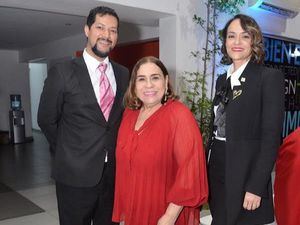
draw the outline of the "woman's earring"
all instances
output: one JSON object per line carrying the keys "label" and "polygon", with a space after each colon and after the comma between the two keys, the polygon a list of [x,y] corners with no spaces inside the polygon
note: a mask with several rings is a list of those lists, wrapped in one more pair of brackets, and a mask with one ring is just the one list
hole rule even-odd
{"label": "woman's earring", "polygon": [[138,98],[136,97],[134,97],[134,104],[136,109],[140,108],[139,107],[138,104],[139,106],[138,102]]}
{"label": "woman's earring", "polygon": [[164,102],[167,102],[168,94],[168,90],[167,87],[164,95]]}

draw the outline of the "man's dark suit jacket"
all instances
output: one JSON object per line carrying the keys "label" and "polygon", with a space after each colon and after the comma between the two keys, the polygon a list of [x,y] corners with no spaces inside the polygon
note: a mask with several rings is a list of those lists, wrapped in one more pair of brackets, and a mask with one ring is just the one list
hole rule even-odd
{"label": "man's dark suit jacket", "polygon": [[[226,107],[226,123],[225,178],[227,222],[223,224],[232,225],[265,224],[273,222],[273,214],[271,173],[274,165],[281,139],[284,111],[284,76],[279,70],[271,69],[255,63],[249,62],[240,78],[241,86],[235,86],[232,93],[229,97],[229,101]],[[262,197],[261,207],[253,211],[243,210],[242,205],[244,197],[246,191]],[[226,82],[226,73],[217,79],[216,88],[216,92],[220,91]]]}
{"label": "man's dark suit jacket", "polygon": [[50,144],[50,147],[54,155],[54,163],[52,171],[53,178],[58,182],[68,185],[78,187],[88,187],[95,186],[100,180],[104,166],[106,152],[108,155],[108,163],[115,164],[115,150],[117,134],[124,108],[123,105],[123,97],[127,87],[129,79],[128,69],[112,61],[111,62],[115,76],[117,87],[116,94],[112,109],[108,121],[105,120],[96,98],[87,68],[83,57],[72,60],[66,63],[57,64],[49,70],[48,76],[45,82],[39,105],[38,116],[38,123]]}

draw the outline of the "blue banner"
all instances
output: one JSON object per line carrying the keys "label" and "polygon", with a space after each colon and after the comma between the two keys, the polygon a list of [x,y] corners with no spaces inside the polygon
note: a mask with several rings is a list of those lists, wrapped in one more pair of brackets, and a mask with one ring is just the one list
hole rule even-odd
{"label": "blue banner", "polygon": [[269,67],[280,69],[285,75],[285,111],[284,124],[282,134],[283,138],[300,126],[300,40],[299,42],[286,39],[281,39],[277,37],[276,38],[268,36],[264,36],[265,54],[265,65]]}

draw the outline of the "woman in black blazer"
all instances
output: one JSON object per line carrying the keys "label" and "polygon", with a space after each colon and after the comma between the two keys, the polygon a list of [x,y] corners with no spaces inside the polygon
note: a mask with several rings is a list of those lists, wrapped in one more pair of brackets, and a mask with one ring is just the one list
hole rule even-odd
{"label": "woman in black blazer", "polygon": [[214,116],[212,138],[209,153],[208,171],[209,175],[210,195],[209,201],[211,212],[213,218],[212,225],[262,225],[274,222],[271,174],[281,139],[281,133],[284,111],[284,78],[281,72],[273,69],[264,67],[262,63],[264,59],[263,39],[261,31],[254,19],[248,16],[239,14],[226,23],[223,33],[223,43],[222,50],[224,63],[230,64],[228,71],[217,79],[216,88],[216,93],[213,103],[213,112]]}

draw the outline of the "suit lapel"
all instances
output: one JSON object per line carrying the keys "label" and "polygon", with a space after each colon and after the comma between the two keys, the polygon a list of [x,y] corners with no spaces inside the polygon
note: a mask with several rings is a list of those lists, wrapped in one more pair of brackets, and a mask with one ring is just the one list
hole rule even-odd
{"label": "suit lapel", "polygon": [[77,67],[74,71],[79,81],[81,87],[86,97],[86,101],[89,103],[91,111],[94,115],[93,116],[97,122],[104,124],[102,125],[106,125],[106,121],[104,117],[96,97],[95,94],[90,78],[87,67],[84,61],[83,57],[75,58],[74,62]]}
{"label": "suit lapel", "polygon": [[[78,78],[81,87],[84,92],[86,97],[86,101],[91,105],[91,110],[94,114],[93,116],[97,122],[105,126],[107,125],[107,121],[105,119],[96,97],[94,91],[90,78],[87,67],[84,61],[83,56],[74,60],[74,62],[78,68],[75,69],[74,72]],[[117,64],[112,61],[111,62],[113,69],[116,82],[116,94],[110,114],[108,122],[112,124],[119,119],[119,116],[122,111],[123,107],[123,97],[127,87],[126,84],[128,83],[123,79],[122,72]]]}
{"label": "suit lapel", "polygon": [[221,75],[218,79],[218,80],[216,88],[216,92],[215,96],[213,100],[213,106],[216,105],[220,104],[219,103],[219,100],[218,93],[221,92],[225,85],[226,81],[226,74]]}
{"label": "suit lapel", "polygon": [[256,86],[260,85],[259,77],[260,69],[260,65],[250,62],[249,62],[239,79],[241,84],[240,86],[236,86],[233,88],[233,92],[229,102],[228,110],[232,112],[238,113],[241,109],[245,107],[245,104],[248,104],[249,100],[252,98],[251,93],[256,90]]}
{"label": "suit lapel", "polygon": [[120,118],[119,117],[119,113],[122,112],[123,104],[123,98],[126,87],[124,87],[125,82],[124,82],[121,70],[119,68],[112,60],[111,62],[115,77],[117,89],[116,90],[116,94],[112,108],[110,114],[108,123],[114,123],[116,119]]}
{"label": "suit lapel", "polygon": [[[247,114],[245,110],[253,98],[253,93],[254,93],[260,89],[258,88],[261,84],[260,77],[261,70],[261,66],[258,64],[254,64],[256,63],[249,62],[242,74],[241,74],[240,81],[242,81],[241,79],[244,78],[244,82],[241,82],[241,85],[234,88],[234,90],[242,90],[242,93],[237,97],[233,100],[231,99],[228,105],[226,115],[226,135],[229,141],[231,139],[233,130],[236,123],[239,123],[239,119],[241,116],[241,114]],[[248,116],[252,116],[254,115],[250,115]]]}
{"label": "suit lapel", "polygon": [[231,99],[229,100],[233,102],[238,102],[243,98],[247,96],[248,90],[249,88],[253,88],[256,85],[258,85],[257,77],[258,78],[257,74],[260,73],[260,66],[257,64],[250,62],[248,64],[241,75],[239,79],[241,85],[233,87],[233,93]]}

